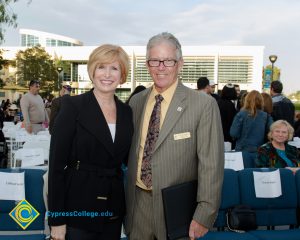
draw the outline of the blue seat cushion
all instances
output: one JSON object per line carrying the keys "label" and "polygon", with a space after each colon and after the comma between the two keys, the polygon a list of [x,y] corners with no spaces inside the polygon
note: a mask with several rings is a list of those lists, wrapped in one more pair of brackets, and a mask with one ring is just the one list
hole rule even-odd
{"label": "blue seat cushion", "polygon": [[293,229],[289,230],[261,230],[249,231],[249,234],[254,236],[258,239],[263,240],[299,240],[300,238],[300,229]]}
{"label": "blue seat cushion", "polygon": [[227,231],[220,232],[216,232],[210,231],[204,237],[200,238],[197,239],[200,240],[259,240],[256,237],[248,233],[238,233]]}
{"label": "blue seat cushion", "polygon": [[0,240],[45,240],[46,236],[43,234],[33,234],[29,235],[0,235]]}

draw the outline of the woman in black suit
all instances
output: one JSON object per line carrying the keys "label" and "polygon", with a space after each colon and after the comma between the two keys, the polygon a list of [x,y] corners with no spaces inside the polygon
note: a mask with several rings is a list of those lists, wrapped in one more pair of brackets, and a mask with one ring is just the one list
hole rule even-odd
{"label": "woman in black suit", "polygon": [[129,68],[129,57],[121,47],[107,44],[97,48],[91,53],[88,63],[88,72],[94,86],[92,90],[84,94],[63,99],[60,111],[55,121],[51,141],[49,167],[49,206],[48,221],[51,228],[51,238],[55,240],[79,240],[120,239],[121,227],[125,210],[124,190],[121,167],[122,163],[126,164],[133,132],[132,115],[130,107],[121,102],[114,94],[118,85],[126,81]]}

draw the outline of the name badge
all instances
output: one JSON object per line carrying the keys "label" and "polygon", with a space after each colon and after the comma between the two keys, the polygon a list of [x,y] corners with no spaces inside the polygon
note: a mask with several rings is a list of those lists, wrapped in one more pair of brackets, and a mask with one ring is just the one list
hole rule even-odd
{"label": "name badge", "polygon": [[190,132],[186,132],[182,133],[174,134],[174,140],[179,140],[184,139],[192,137],[191,136]]}

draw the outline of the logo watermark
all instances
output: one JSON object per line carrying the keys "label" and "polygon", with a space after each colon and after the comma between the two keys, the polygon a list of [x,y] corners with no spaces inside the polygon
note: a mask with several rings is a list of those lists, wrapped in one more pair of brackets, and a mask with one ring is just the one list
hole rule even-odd
{"label": "logo watermark", "polygon": [[24,230],[40,215],[38,211],[27,201],[25,199],[21,201],[20,201],[16,207],[9,213],[10,217]]}
{"label": "logo watermark", "polygon": [[58,212],[54,211],[47,211],[46,214],[47,217],[55,218],[60,217],[88,217],[92,218],[97,217],[112,217],[113,215],[113,213],[109,211],[101,212],[94,211],[96,212],[90,211],[65,211],[67,212],[61,211]]}

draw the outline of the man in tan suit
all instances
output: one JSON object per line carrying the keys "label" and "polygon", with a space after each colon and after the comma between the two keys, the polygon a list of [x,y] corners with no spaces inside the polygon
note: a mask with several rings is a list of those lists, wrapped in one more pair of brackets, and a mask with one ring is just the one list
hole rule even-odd
{"label": "man in tan suit", "polygon": [[[223,138],[222,129],[218,107],[215,100],[207,95],[185,87],[178,79],[178,75],[183,65],[181,46],[177,39],[170,33],[161,33],[151,38],[147,45],[146,64],[154,83],[153,87],[147,89],[133,97],[130,102],[133,112],[133,118],[135,127],[132,145],[129,156],[128,171],[128,180],[126,191],[127,214],[125,224],[126,232],[130,240],[165,240],[166,236],[161,189],[193,180],[198,178],[197,206],[190,227],[189,234],[191,239],[204,236],[213,225],[219,208],[223,177],[224,161]],[[159,123],[158,138],[154,141],[154,145],[149,151],[149,132],[152,127],[152,116],[157,103],[156,95],[162,95],[159,111],[160,116]],[[150,155],[150,163],[146,172],[144,160]]]}

